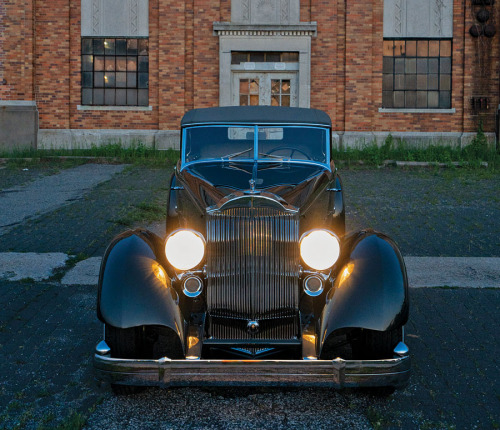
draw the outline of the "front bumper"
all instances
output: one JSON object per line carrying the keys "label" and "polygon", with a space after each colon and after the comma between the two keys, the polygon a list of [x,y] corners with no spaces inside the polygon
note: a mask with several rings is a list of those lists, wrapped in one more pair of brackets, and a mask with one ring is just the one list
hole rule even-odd
{"label": "front bumper", "polygon": [[353,387],[379,387],[384,386],[401,387],[407,384],[410,374],[411,359],[407,353],[403,356],[395,355],[393,359],[373,360],[346,360],[339,358],[332,360],[214,360],[210,359],[188,360],[172,360],[165,357],[157,360],[112,358],[98,347],[94,359],[96,378],[100,381],[121,385],[166,387],[173,386],[201,386],[205,385],[216,386],[320,386],[336,388]]}

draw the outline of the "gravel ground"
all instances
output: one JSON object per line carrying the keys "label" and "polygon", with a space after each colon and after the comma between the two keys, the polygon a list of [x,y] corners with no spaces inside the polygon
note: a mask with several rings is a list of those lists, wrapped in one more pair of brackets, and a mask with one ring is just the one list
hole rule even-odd
{"label": "gravel ground", "polygon": [[[164,428],[377,428],[498,428],[500,424],[500,348],[495,330],[500,324],[500,289],[453,289],[433,288],[412,290],[410,321],[406,330],[407,342],[413,355],[413,375],[408,387],[387,398],[378,398],[362,390],[336,392],[324,389],[204,389],[200,388],[165,390],[149,389],[135,396],[114,397],[106,386],[98,390],[94,385],[91,366],[92,350],[101,336],[102,327],[95,317],[95,286],[62,286],[56,277],[52,282],[0,281],[0,428],[78,428],[87,420],[87,429]],[[343,171],[349,228],[373,227],[396,237],[405,255],[426,256],[499,256],[499,203],[500,175],[466,170],[441,170],[357,169]],[[111,238],[129,225],[146,224],[162,216],[154,209],[165,201],[171,168],[160,169],[133,166],[91,190],[83,197],[34,220],[29,220],[0,237],[0,252],[69,252],[100,257]],[[41,171],[27,179],[22,170],[0,169],[0,190],[32,181],[48,172]]]}

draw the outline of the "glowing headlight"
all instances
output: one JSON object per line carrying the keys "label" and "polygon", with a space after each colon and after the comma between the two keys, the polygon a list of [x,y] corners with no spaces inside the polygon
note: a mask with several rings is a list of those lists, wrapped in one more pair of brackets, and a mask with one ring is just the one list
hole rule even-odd
{"label": "glowing headlight", "polygon": [[165,244],[165,252],[168,262],[178,270],[188,270],[193,268],[201,262],[204,256],[205,246],[205,242],[202,235],[192,230],[177,230],[168,237]]}
{"label": "glowing headlight", "polygon": [[339,257],[340,251],[340,246],[339,239],[331,232],[327,230],[322,230],[318,229],[305,233],[300,240],[300,253],[303,260],[308,266],[316,270],[324,270],[333,266]]}

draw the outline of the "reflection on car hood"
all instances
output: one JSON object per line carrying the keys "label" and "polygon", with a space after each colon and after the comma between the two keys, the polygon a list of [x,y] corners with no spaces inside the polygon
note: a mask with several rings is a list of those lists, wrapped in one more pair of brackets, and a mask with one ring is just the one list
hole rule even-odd
{"label": "reflection on car hood", "polygon": [[177,175],[179,180],[202,209],[218,204],[221,200],[229,195],[239,191],[253,190],[251,180],[255,181],[254,185],[256,193],[260,191],[273,194],[281,198],[288,204],[300,209],[304,209],[332,179],[332,172],[324,166],[308,163],[266,162],[262,163],[242,162],[215,162],[211,163],[198,163],[188,166]]}

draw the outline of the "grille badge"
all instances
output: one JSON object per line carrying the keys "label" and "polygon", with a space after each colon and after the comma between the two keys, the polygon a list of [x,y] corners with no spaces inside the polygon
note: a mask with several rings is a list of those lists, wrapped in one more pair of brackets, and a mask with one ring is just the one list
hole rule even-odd
{"label": "grille badge", "polygon": [[259,325],[258,321],[254,320],[252,320],[248,322],[247,326],[247,330],[250,334],[254,334],[258,333],[259,329]]}

